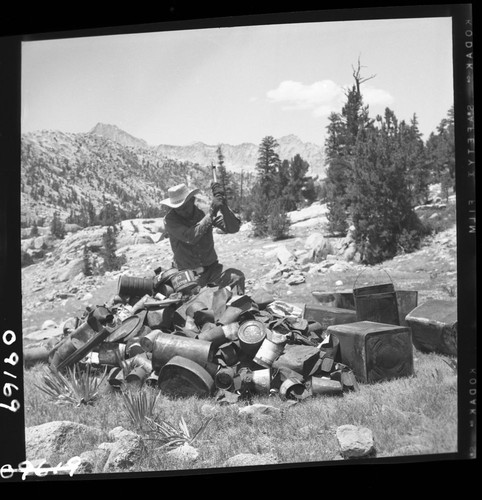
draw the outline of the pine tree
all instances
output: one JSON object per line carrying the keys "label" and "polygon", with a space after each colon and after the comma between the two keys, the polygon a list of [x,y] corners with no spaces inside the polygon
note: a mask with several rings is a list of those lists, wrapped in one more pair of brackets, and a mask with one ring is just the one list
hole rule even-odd
{"label": "pine tree", "polygon": [[281,197],[274,200],[273,199],[269,205],[267,223],[267,234],[275,241],[289,237],[290,220],[284,206],[284,201]]}
{"label": "pine tree", "polygon": [[267,197],[259,180],[252,189],[250,199],[248,203],[251,207],[247,209],[250,214],[248,220],[251,220],[253,228],[253,237],[264,237],[268,235],[269,227],[268,223],[269,215],[270,200]]}
{"label": "pine tree", "polygon": [[331,232],[345,234],[348,227],[348,217],[350,201],[347,195],[347,188],[352,181],[352,169],[358,135],[373,126],[373,120],[369,118],[368,107],[364,105],[361,90],[361,84],[375,76],[364,78],[360,75],[361,68],[359,60],[357,69],[353,69],[354,84],[346,93],[347,100],[342,109],[341,114],[333,113],[329,116],[328,135],[325,143],[325,147],[328,164],[325,186],[328,211],[329,228]]}
{"label": "pine tree", "polygon": [[83,250],[83,261],[82,270],[84,275],[87,276],[92,276],[93,274],[92,252],[88,249],[87,245],[84,245]]}
{"label": "pine tree", "polygon": [[125,261],[116,255],[117,243],[115,231],[112,226],[108,226],[106,232],[103,233],[102,237],[103,241],[103,245],[102,256],[104,260],[104,270],[107,271],[119,270]]}
{"label": "pine tree", "polygon": [[268,235],[268,225],[269,209],[271,201],[278,198],[280,190],[279,177],[279,170],[281,162],[276,149],[278,145],[277,141],[271,136],[266,136],[261,143],[258,152],[258,160],[256,165],[257,173],[257,179],[255,187],[253,188],[252,199],[254,206],[252,215],[253,231],[253,236],[262,237]]}
{"label": "pine tree", "polygon": [[437,128],[437,133],[431,133],[426,145],[428,159],[432,176],[432,183],[441,183],[442,191],[446,198],[451,190],[455,191],[455,136],[454,107],[452,106],[447,113],[447,117],[442,120]]}
{"label": "pine tree", "polygon": [[367,129],[359,134],[355,149],[355,157],[352,181],[348,187],[347,194],[350,201],[350,213],[355,229],[355,241],[363,262],[372,265],[393,257],[400,250],[411,251],[419,246],[423,233],[423,228],[413,209],[413,200],[409,181],[410,161],[404,141],[405,122],[399,123],[394,113],[387,108],[383,119],[379,117],[380,129]]}
{"label": "pine tree", "polygon": [[55,210],[51,223],[50,228],[50,232],[53,236],[57,238],[62,239],[65,237],[65,225],[60,219],[59,213]]}
{"label": "pine tree", "polygon": [[277,197],[280,189],[279,184],[279,170],[281,162],[276,149],[279,145],[275,139],[271,136],[266,136],[262,141],[258,150],[258,159],[256,164],[256,168],[261,190],[265,197],[269,200],[271,200]]}

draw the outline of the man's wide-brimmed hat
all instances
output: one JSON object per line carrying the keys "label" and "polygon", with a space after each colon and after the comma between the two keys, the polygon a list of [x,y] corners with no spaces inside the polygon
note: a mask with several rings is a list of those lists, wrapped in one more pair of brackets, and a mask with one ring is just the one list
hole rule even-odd
{"label": "man's wide-brimmed hat", "polygon": [[194,196],[200,192],[198,188],[192,189],[188,188],[185,184],[179,184],[168,189],[168,193],[169,197],[159,202],[172,208],[178,208],[182,206],[186,201]]}

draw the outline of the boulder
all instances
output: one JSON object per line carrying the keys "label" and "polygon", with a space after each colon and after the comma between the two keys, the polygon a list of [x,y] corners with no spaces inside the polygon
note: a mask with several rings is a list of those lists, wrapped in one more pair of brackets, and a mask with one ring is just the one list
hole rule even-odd
{"label": "boulder", "polygon": [[132,432],[119,427],[118,427],[109,432],[109,437],[114,438],[115,440],[105,464],[103,468],[103,472],[126,472],[133,471],[138,464],[143,454],[145,447],[143,440],[140,436]]}
{"label": "boulder", "polygon": [[284,245],[280,245],[276,250],[276,257],[280,264],[284,264],[283,265],[296,260],[296,256]]}
{"label": "boulder", "polygon": [[172,458],[178,461],[185,462],[192,462],[196,461],[199,456],[199,451],[188,443],[184,443],[184,444],[173,449],[168,452],[167,455]]}
{"label": "boulder", "polygon": [[109,455],[109,450],[101,448],[98,448],[94,450],[89,450],[80,454],[80,462],[74,474],[89,474],[99,472],[101,472]]}
{"label": "boulder", "polygon": [[328,254],[332,253],[331,245],[327,239],[322,234],[318,232],[314,232],[306,239],[304,247],[311,255],[311,260],[314,262],[319,262],[325,259]]}
{"label": "boulder", "polygon": [[82,272],[84,264],[82,258],[71,260],[59,274],[56,281],[63,282],[70,281],[80,273]]}
{"label": "boulder", "polygon": [[66,444],[71,444],[76,441],[81,442],[94,441],[102,436],[102,432],[96,428],[81,424],[69,421],[54,421],[31,427],[27,427],[25,431],[27,460],[40,459],[44,459],[49,462],[56,461],[58,455],[66,453]]}
{"label": "boulder", "polygon": [[371,430],[365,427],[361,427],[349,424],[340,426],[336,430],[336,435],[340,449],[341,454],[343,458],[348,459],[375,456],[375,451],[373,437]]}

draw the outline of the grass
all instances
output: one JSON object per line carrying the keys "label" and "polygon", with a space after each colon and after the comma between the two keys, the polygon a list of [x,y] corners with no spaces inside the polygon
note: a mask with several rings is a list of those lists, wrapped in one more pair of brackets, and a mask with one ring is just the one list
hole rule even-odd
{"label": "grass", "polygon": [[[219,405],[212,399],[191,397],[171,399],[150,386],[129,393],[113,390],[104,380],[95,403],[88,405],[52,405],[49,396],[36,388],[37,381],[43,370],[41,366],[36,366],[25,372],[26,427],[54,420],[70,420],[88,425],[93,425],[106,435],[113,428],[119,426],[140,433],[145,439],[148,452],[138,465],[138,471],[167,471],[176,469],[221,468],[228,458],[241,453],[272,453],[283,464],[331,461],[340,457],[335,431],[338,426],[346,424],[368,427],[373,434],[378,457],[390,457],[416,453],[437,454],[453,453],[457,451],[457,392],[454,360],[446,356],[422,353],[415,350],[415,372],[413,376],[374,384],[360,384],[360,391],[345,392],[342,397],[313,397],[292,405],[276,396],[254,397],[252,402],[271,405],[281,410],[275,414],[248,416],[239,414],[239,408],[248,403],[241,400],[234,404]],[[191,443],[200,452],[196,462],[179,463],[172,460],[164,451],[183,442]],[[96,447],[101,442],[85,443],[85,450],[77,443],[76,454]],[[206,414],[206,407],[211,408],[214,413]],[[70,450],[65,450],[65,456],[69,456]]]}

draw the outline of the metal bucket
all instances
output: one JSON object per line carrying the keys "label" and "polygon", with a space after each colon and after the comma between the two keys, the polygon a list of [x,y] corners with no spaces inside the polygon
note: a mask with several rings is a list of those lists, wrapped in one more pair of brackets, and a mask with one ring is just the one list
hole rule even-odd
{"label": "metal bucket", "polygon": [[[267,336],[263,341],[260,347],[252,360],[259,365],[268,368],[270,368],[275,360],[283,353],[286,341],[281,341],[277,342],[272,340]],[[276,339],[276,336],[271,338]]]}
{"label": "metal bucket", "polygon": [[238,331],[238,335],[240,347],[243,352],[249,355],[254,356],[259,349],[266,337],[266,325],[260,321],[254,320],[250,320],[241,324]]}
{"label": "metal bucket", "polygon": [[192,289],[197,286],[196,275],[193,270],[182,270],[184,271],[179,271],[171,276],[170,280],[175,292],[186,292]]}
{"label": "metal bucket", "polygon": [[400,325],[399,313],[397,297],[394,287],[393,282],[372,285],[356,288],[356,282],[360,274],[355,281],[353,291],[357,321],[368,321],[396,325]]}
{"label": "metal bucket", "polygon": [[154,370],[157,371],[163,367],[167,362],[175,356],[180,356],[189,359],[202,365],[208,362],[212,361],[215,348],[211,342],[194,338],[186,337],[162,332],[155,338],[152,350],[152,361]]}
{"label": "metal bucket", "polygon": [[133,277],[124,275],[119,277],[118,282],[118,289],[117,293],[119,296],[140,297],[144,296],[146,294],[153,295],[154,287],[154,280],[151,278],[147,278]]}
{"label": "metal bucket", "polygon": [[371,321],[379,323],[400,325],[397,299],[393,284],[387,283],[388,284],[375,285],[354,289],[354,294],[356,306],[356,313],[357,321]]}

